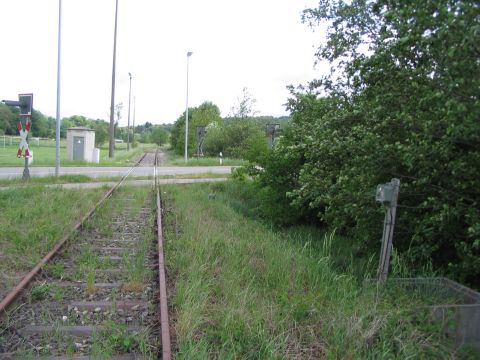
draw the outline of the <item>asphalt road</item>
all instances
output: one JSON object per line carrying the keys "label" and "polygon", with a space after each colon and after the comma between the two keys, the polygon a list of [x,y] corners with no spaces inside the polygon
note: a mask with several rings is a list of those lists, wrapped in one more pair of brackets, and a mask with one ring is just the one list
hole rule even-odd
{"label": "asphalt road", "polygon": [[[60,175],[86,175],[95,178],[99,177],[120,176],[124,175],[130,168],[126,167],[60,167]],[[232,166],[205,166],[185,167],[181,166],[175,167],[164,167],[160,166],[158,169],[158,175],[179,175],[207,173],[218,174],[230,174]],[[0,179],[10,179],[21,178],[23,174],[23,167],[0,167]],[[44,176],[55,175],[55,167],[32,167],[29,169],[31,177],[40,177]],[[142,166],[135,169],[131,176],[152,176],[154,171],[154,167],[146,167]]]}

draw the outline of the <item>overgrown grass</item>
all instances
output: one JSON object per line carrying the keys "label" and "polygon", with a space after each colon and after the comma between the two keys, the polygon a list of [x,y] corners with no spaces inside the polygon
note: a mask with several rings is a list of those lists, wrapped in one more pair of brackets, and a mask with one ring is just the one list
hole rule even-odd
{"label": "overgrown grass", "polygon": [[41,186],[32,186],[27,188],[6,190],[0,192],[0,207],[1,211],[0,222],[0,294],[10,287],[15,281],[15,277],[29,270],[52,248],[53,244],[59,240],[72,229],[74,224],[98,201],[105,191],[101,189],[75,191],[56,188],[48,188]]}
{"label": "overgrown grass", "polygon": [[[166,186],[162,188],[167,214],[166,225],[167,259],[175,290],[171,295],[176,317],[177,359],[362,359],[451,358],[460,357],[451,340],[440,332],[441,325],[431,323],[428,311],[421,311],[422,300],[408,294],[391,294],[362,288],[358,281],[358,266],[336,266],[332,244],[338,239],[332,234],[321,234],[304,227],[287,231],[274,229],[233,209],[229,184],[202,185],[180,187]],[[371,265],[366,261],[362,274],[369,273]]]}

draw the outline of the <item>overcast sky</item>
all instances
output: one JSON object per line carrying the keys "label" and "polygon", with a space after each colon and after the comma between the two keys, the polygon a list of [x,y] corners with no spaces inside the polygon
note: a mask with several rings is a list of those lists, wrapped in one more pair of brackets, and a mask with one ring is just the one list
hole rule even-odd
{"label": "overcast sky", "polygon": [[[318,5],[318,0],[119,0],[117,43],[116,103],[124,102],[124,109],[120,125],[126,125],[128,105],[129,71],[133,74],[131,111],[133,116],[133,94],[136,98],[136,123],[172,123],[185,111],[187,52],[193,51],[189,64],[189,107],[195,107],[208,100],[219,106],[222,116],[227,116],[246,86],[256,100],[256,109],[259,115],[287,115],[284,105],[288,97],[287,85],[304,84],[325,71],[320,67],[314,68],[314,53],[321,40],[321,31],[314,31],[301,21],[301,10]],[[108,120],[110,108],[115,0],[62,0],[61,116],[82,115],[91,118]],[[0,53],[0,99],[16,100],[18,93],[34,92],[34,108],[46,115],[55,117],[56,111],[57,38],[58,34],[58,0],[0,0],[0,30],[2,49]]]}

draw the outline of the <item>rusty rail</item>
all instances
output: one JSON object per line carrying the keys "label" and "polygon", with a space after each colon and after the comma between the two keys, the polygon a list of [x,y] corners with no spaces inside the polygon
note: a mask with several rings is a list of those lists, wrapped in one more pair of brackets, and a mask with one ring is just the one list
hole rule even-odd
{"label": "rusty rail", "polygon": [[159,263],[159,299],[161,332],[162,350],[162,360],[171,360],[171,345],[168,310],[165,264],[164,253],[164,247],[162,221],[162,212],[160,194],[157,180],[158,150],[155,156],[155,182],[156,198],[157,220],[158,259]]}
{"label": "rusty rail", "polygon": [[44,265],[53,258],[56,254],[63,246],[73,233],[82,227],[86,220],[90,218],[99,206],[101,206],[111,195],[124,181],[145,157],[146,152],[129,171],[121,178],[119,182],[112,187],[93,208],[89,210],[85,216],[75,225],[71,232],[67,234],[55,244],[51,251],[48,252],[30,272],[26,274],[18,284],[4,297],[0,303],[0,316],[4,313],[8,307],[17,297],[21,292],[39,272]]}

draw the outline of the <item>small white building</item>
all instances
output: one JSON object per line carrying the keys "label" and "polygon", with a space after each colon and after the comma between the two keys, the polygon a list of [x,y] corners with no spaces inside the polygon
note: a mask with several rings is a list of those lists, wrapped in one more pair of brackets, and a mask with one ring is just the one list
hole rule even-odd
{"label": "small white building", "polygon": [[72,160],[76,160],[99,163],[99,149],[95,149],[95,131],[92,129],[84,127],[75,127],[67,129],[67,159]]}

